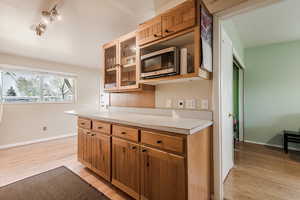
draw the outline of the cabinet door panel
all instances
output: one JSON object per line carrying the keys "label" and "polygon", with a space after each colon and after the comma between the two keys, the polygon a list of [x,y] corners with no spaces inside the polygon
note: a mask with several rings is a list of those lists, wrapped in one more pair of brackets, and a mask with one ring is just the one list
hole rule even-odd
{"label": "cabinet door panel", "polygon": [[110,141],[110,136],[103,135],[99,133],[93,133],[92,136],[92,168],[101,176],[108,180],[110,180],[110,146],[111,148]]}
{"label": "cabinet door panel", "polygon": [[91,132],[89,131],[84,130],[83,145],[83,159],[86,163],[91,164],[92,154],[92,150],[91,145],[92,147],[92,141]]}
{"label": "cabinet door panel", "polygon": [[194,0],[187,0],[187,1],[170,10],[170,11],[162,15],[162,27],[163,35],[164,37],[180,31],[194,26],[196,23],[196,4]]}
{"label": "cabinet door panel", "polygon": [[141,151],[141,200],[164,200],[168,199],[177,200],[182,200],[186,199],[186,190],[185,183],[186,185],[185,170],[185,161],[184,157],[179,156],[157,150],[149,148],[143,147]]}
{"label": "cabinet door panel", "polygon": [[83,130],[79,128],[78,131],[78,160],[82,162],[84,158],[83,153],[84,155],[84,145],[85,135]]}
{"label": "cabinet door panel", "polygon": [[162,38],[162,29],[161,16],[158,16],[142,24],[140,24],[138,29],[137,36],[137,40],[139,45],[141,45],[149,43],[159,39]]}
{"label": "cabinet door panel", "polygon": [[131,143],[127,141],[122,139],[112,138],[112,147],[113,145],[112,152],[112,183],[136,199],[139,199],[140,185],[140,171],[139,147],[137,144]]}

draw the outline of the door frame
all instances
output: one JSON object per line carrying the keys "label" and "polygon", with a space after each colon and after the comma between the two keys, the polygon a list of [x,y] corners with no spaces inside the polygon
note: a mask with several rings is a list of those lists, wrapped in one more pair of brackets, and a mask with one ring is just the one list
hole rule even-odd
{"label": "door frame", "polygon": [[222,21],[230,18],[237,15],[278,2],[283,1],[283,0],[250,0],[236,6],[217,13],[213,15],[213,52],[213,74],[214,72],[213,81],[213,118],[214,123],[213,130],[214,134],[213,139],[213,149],[214,171],[214,194],[213,199],[218,200],[223,200],[224,196],[222,176],[222,127],[221,129],[222,121],[222,101],[223,101],[221,93],[221,71],[222,73],[221,64],[221,39]]}

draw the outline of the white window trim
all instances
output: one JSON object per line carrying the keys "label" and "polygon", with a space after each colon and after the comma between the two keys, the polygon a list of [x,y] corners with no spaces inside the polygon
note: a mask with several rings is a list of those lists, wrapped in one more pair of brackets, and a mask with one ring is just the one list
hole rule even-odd
{"label": "white window trim", "polygon": [[[5,105],[24,105],[43,104],[76,104],[78,99],[77,97],[78,91],[77,86],[78,76],[77,74],[62,72],[45,70],[37,69],[36,68],[22,67],[14,65],[0,64],[0,71],[4,72],[8,72],[9,71],[14,72],[18,71],[21,72],[36,73],[40,75],[52,75],[60,77],[68,78],[72,78],[73,80],[73,84],[74,90],[73,97],[72,101],[49,102],[42,101],[38,102],[7,102],[3,101],[2,103]],[[3,94],[1,93],[0,95],[3,100]],[[2,87],[3,85],[3,78],[2,80]]]}

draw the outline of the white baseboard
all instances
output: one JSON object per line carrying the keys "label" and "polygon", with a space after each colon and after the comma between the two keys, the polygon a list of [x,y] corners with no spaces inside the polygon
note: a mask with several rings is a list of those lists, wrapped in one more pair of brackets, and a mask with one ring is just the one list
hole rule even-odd
{"label": "white baseboard", "polygon": [[[281,145],[271,144],[258,142],[249,140],[245,140],[244,142],[249,143],[261,145],[275,147],[283,149],[283,146]],[[290,147],[287,149],[295,151],[300,151],[300,149],[298,148]]]}
{"label": "white baseboard", "polygon": [[40,139],[34,140],[23,142],[11,144],[5,145],[0,146],[0,150],[16,147],[27,145],[33,144],[36,143],[44,142],[54,140],[70,137],[76,136],[77,134],[78,133],[69,134],[63,135],[52,137]]}

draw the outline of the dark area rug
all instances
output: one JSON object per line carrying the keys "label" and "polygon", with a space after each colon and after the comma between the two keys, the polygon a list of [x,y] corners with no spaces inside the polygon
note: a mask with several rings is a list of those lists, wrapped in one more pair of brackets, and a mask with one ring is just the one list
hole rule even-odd
{"label": "dark area rug", "polygon": [[28,178],[27,178],[8,185],[0,188],[0,200],[111,200],[96,189],[90,185],[80,177],[65,167],[60,167]]}

